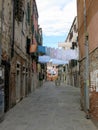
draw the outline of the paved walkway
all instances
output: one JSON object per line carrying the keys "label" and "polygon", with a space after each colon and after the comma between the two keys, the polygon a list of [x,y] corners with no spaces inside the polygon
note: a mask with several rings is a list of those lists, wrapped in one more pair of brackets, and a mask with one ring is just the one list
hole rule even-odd
{"label": "paved walkway", "polygon": [[0,130],[98,130],[91,121],[86,119],[85,116],[84,112],[80,110],[80,96],[79,89],[69,86],[64,86],[64,84],[60,86],[54,86],[56,85],[52,82],[47,82],[43,84],[43,87],[39,88],[36,90],[26,98],[24,99],[8,112],[7,112],[5,116],[5,120],[0,124]]}

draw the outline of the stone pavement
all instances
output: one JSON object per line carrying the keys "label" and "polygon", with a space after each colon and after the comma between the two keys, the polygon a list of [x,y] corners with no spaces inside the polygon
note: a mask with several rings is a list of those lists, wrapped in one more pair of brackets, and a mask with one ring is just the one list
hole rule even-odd
{"label": "stone pavement", "polygon": [[84,112],[80,110],[80,94],[79,89],[74,87],[69,86],[65,86],[63,83],[61,86],[55,86],[54,82],[48,81],[50,82],[45,82],[42,87],[39,88],[32,93],[27,97],[24,99],[13,108],[11,109],[6,113],[4,121],[0,124],[0,130],[98,130],[94,125],[90,119],[88,121],[85,117],[85,113]]}

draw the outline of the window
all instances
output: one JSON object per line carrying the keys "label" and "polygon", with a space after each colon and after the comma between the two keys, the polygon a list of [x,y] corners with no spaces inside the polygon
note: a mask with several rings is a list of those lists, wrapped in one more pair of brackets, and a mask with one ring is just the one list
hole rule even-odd
{"label": "window", "polygon": [[24,0],[16,0],[15,3],[15,16],[16,20],[20,21],[21,22],[22,22],[24,15],[23,4],[24,6]]}
{"label": "window", "polygon": [[73,32],[74,31],[70,32],[69,36],[69,40],[71,40],[73,36]]}

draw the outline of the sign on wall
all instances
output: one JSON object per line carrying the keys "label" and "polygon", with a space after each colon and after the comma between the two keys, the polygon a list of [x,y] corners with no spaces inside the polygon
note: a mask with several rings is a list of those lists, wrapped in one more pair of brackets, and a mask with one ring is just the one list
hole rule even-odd
{"label": "sign on wall", "polygon": [[94,91],[98,92],[98,70],[94,70],[94,71],[90,73],[91,82],[90,87],[91,92]]}

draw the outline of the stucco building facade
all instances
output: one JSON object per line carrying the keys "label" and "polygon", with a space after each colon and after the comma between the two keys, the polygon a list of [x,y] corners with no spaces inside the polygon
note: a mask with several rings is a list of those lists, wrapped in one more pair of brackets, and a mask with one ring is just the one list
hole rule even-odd
{"label": "stucco building facade", "polygon": [[[42,39],[42,35],[39,31],[38,18],[38,12],[36,2],[35,0],[0,0],[0,13],[1,11],[0,20],[0,30],[0,48],[1,48],[0,52],[1,56],[0,61],[1,59],[1,63],[4,67],[5,75],[4,85],[5,105],[4,109],[7,111],[12,107],[18,102],[20,101],[32,91],[37,87],[38,80],[37,75],[37,60],[38,56],[36,52],[37,50],[37,45],[40,44],[40,43]],[[33,83],[37,82],[36,83],[36,84]],[[33,49],[32,47],[33,44]]]}
{"label": "stucco building facade", "polygon": [[[77,59],[74,59],[70,60],[68,65],[67,66],[67,71],[66,76],[67,80],[67,84],[77,87],[79,87],[79,67],[78,56]],[[70,49],[75,50],[76,50],[76,51],[79,56],[79,48],[77,38],[78,40],[78,30],[77,15],[74,19],[69,32],[67,36],[66,41],[67,43],[71,43]]]}
{"label": "stucco building facade", "polygon": [[[79,56],[79,50],[77,38],[78,38],[78,28],[77,17],[75,17],[72,24],[66,39],[64,43],[59,43],[58,46],[59,47],[63,48],[65,50],[70,50],[68,49],[76,50],[76,51]],[[77,60],[73,59],[74,60],[69,60],[68,64],[65,65],[65,69],[66,68],[64,73],[66,73],[66,84],[69,85],[77,87],[79,87],[79,67],[78,58]]]}

